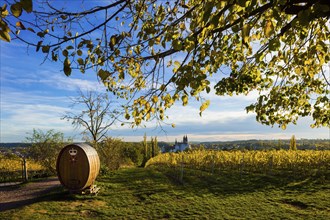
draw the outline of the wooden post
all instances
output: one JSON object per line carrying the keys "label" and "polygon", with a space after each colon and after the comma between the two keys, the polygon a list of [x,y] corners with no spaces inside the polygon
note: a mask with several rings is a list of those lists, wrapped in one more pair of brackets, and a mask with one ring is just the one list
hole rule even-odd
{"label": "wooden post", "polygon": [[25,178],[24,177],[25,172],[23,171],[25,170],[24,167],[24,160],[22,157],[22,162],[21,165],[22,165],[21,172],[22,170],[21,176],[23,182]]}
{"label": "wooden post", "polygon": [[269,170],[268,174],[271,175],[272,175],[273,165],[273,156],[272,154],[269,162]]}
{"label": "wooden post", "polygon": [[243,171],[244,167],[244,153],[240,162],[240,178],[242,178]]}
{"label": "wooden post", "polygon": [[181,166],[180,179],[180,183],[183,184],[183,180],[184,166],[184,161],[183,156],[182,154]]}
{"label": "wooden post", "polygon": [[23,182],[27,182],[28,180],[27,164],[27,163],[25,158],[23,158]]}
{"label": "wooden post", "polygon": [[213,153],[212,158],[212,163],[211,170],[212,176],[214,174],[215,162],[215,156]]}

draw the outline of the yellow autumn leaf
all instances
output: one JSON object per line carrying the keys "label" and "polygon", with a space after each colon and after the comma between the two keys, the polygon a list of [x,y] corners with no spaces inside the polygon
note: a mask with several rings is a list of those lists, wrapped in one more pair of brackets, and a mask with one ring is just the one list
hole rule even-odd
{"label": "yellow autumn leaf", "polygon": [[207,109],[210,103],[210,101],[208,100],[204,102],[200,107],[200,112],[202,112]]}
{"label": "yellow autumn leaf", "polygon": [[264,28],[264,33],[266,37],[270,37],[272,33],[274,28],[273,23],[269,20],[267,20]]}

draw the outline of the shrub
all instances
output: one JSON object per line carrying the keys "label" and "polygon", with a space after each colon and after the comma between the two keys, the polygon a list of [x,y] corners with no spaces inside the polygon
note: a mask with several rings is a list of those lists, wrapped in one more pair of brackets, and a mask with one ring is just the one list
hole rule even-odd
{"label": "shrub", "polygon": [[59,132],[55,132],[54,130],[49,130],[45,132],[39,130],[33,129],[33,134],[25,139],[32,144],[31,145],[28,150],[28,156],[34,160],[38,162],[48,171],[52,173],[52,174],[56,174],[56,163],[57,157],[59,153],[62,148],[67,142],[64,141],[64,137],[63,133]]}
{"label": "shrub", "polygon": [[141,153],[140,146],[130,143],[126,143],[119,139],[108,137],[102,142],[97,144],[96,149],[100,157],[101,165],[106,167],[110,170],[116,170],[124,166],[130,166],[134,165],[139,166],[141,162],[143,157]]}

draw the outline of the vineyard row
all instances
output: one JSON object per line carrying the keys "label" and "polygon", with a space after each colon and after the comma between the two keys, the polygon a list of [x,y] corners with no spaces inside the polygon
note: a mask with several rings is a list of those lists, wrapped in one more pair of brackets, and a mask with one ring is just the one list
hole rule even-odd
{"label": "vineyard row", "polygon": [[219,171],[230,171],[235,170],[247,172],[260,173],[291,171],[309,174],[312,171],[330,171],[330,150],[319,151],[313,150],[299,150],[295,151],[285,150],[257,151],[225,151],[207,150],[201,149],[203,150],[197,150],[185,152],[162,154],[150,159],[145,166],[161,166],[174,167],[183,166],[194,169],[214,172]]}

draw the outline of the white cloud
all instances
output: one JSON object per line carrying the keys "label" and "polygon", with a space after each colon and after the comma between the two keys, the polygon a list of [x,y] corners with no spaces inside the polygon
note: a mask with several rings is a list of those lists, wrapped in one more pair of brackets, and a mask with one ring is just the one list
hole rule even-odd
{"label": "white cloud", "polygon": [[22,133],[31,131],[33,128],[45,130],[54,129],[60,129],[62,130],[67,129],[68,125],[65,121],[60,120],[61,115],[69,109],[66,108],[44,104],[22,104],[16,103],[12,104],[6,103],[1,103],[1,106],[3,113],[1,114],[6,116],[2,118],[2,122],[1,127],[3,128],[1,131],[1,135],[11,134],[13,132],[18,132]]}
{"label": "white cloud", "polygon": [[171,108],[173,109],[168,110],[167,114],[169,117],[169,121],[174,123],[177,125],[183,125],[189,123],[198,123],[202,125],[208,124],[208,123],[212,122],[216,122],[222,124],[229,122],[227,121],[238,120],[242,120],[248,117],[249,117],[249,115],[245,113],[247,112],[234,110],[232,111],[224,111],[220,108],[217,110],[212,110],[208,109],[206,110],[202,113],[202,117],[199,116],[199,106],[175,106]]}
{"label": "white cloud", "polygon": [[22,85],[34,85],[39,86],[43,85],[48,86],[51,88],[56,89],[68,91],[78,91],[79,89],[83,91],[91,91],[106,92],[106,87],[102,83],[97,81],[96,76],[95,76],[94,80],[88,79],[81,79],[73,76],[71,77],[67,77],[62,73],[50,71],[40,71],[35,73],[23,74],[19,77],[17,77],[17,72],[14,68],[8,67],[4,67],[6,68],[2,68],[1,80],[3,84]]}
{"label": "white cloud", "polygon": [[71,109],[67,107],[62,107],[63,103],[63,97],[45,96],[10,90],[6,90],[5,93],[1,92],[1,100],[0,105],[1,109],[0,142],[19,142],[24,140],[28,133],[35,129],[47,130],[54,129],[63,132],[65,135],[72,136],[75,132],[71,124],[66,121],[60,119],[63,114],[67,111],[71,111]]}
{"label": "white cloud", "polygon": [[40,82],[54,87],[58,89],[60,89],[68,91],[76,91],[80,89],[80,90],[85,91],[92,91],[105,92],[106,88],[105,87],[102,83],[95,81],[88,80],[70,77],[66,77],[62,75],[56,74],[58,75],[54,75],[48,79]]}

